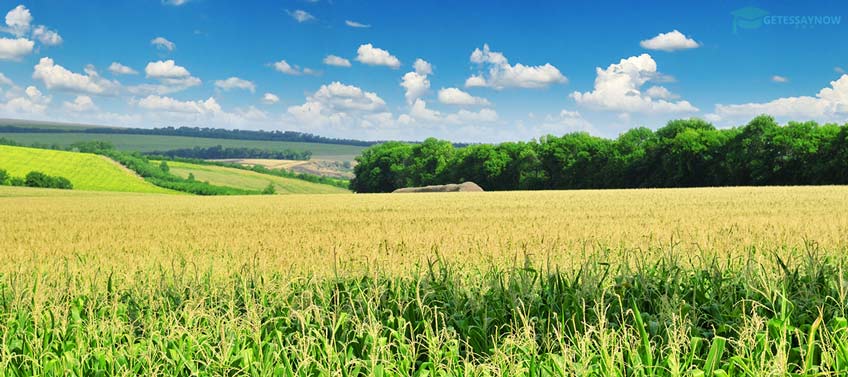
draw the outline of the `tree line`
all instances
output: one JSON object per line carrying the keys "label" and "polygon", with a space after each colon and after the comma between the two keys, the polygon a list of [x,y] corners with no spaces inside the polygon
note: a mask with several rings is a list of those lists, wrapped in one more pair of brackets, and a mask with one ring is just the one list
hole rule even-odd
{"label": "tree line", "polygon": [[31,171],[24,178],[11,176],[6,170],[0,168],[0,185],[19,186],[42,188],[69,189],[73,189],[73,185],[67,178],[60,176],[52,176],[36,171]]}
{"label": "tree line", "polygon": [[183,148],[164,151],[160,151],[145,153],[151,155],[198,159],[239,159],[246,158],[269,159],[302,160],[310,160],[312,153],[311,151],[273,150],[244,147],[224,147],[220,145],[209,147],[203,147]]}
{"label": "tree line", "polygon": [[847,184],[848,180],[848,125],[824,124],[813,122],[790,122],[782,127],[772,117],[764,115],[753,119],[745,126],[727,129],[716,129],[711,123],[698,119],[672,120],[656,131],[642,127],[629,130],[615,139],[607,139],[580,132],[558,136],[546,136],[530,142],[508,142],[495,145],[485,144],[456,148],[449,142],[430,138],[419,144],[388,142],[366,149],[357,160],[351,187],[355,192],[390,192],[396,188],[473,181],[487,190],[530,190],[674,187]]}

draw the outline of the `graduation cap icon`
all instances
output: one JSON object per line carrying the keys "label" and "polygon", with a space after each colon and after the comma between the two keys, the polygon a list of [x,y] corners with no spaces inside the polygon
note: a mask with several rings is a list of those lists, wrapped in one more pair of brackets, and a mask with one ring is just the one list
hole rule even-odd
{"label": "graduation cap icon", "polygon": [[768,11],[758,8],[749,6],[744,8],[738,9],[730,13],[733,17],[733,33],[737,33],[737,27],[745,29],[755,29],[761,27],[763,24],[763,18],[769,14]]}

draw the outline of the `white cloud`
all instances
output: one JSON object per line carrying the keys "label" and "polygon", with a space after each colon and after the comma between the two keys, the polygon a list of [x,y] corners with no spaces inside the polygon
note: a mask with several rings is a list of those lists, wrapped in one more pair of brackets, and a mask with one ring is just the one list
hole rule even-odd
{"label": "white cloud", "polygon": [[430,82],[427,77],[432,71],[432,66],[427,62],[422,59],[417,59],[414,65],[415,71],[406,73],[402,78],[402,81],[400,85],[406,89],[405,96],[408,103],[412,104],[417,99],[425,94],[430,89]]}
{"label": "white cloud", "polygon": [[403,114],[398,121],[404,124],[421,123],[427,126],[433,126],[440,125],[445,123],[455,125],[464,125],[496,122],[499,118],[495,110],[488,108],[484,108],[476,112],[466,110],[462,109],[455,113],[445,115],[438,111],[427,108],[427,102],[421,99],[416,99],[412,104],[408,114]]}
{"label": "white cloud", "polygon": [[262,98],[261,102],[264,104],[268,105],[275,104],[279,101],[279,97],[276,95],[272,93],[265,93]]}
{"label": "white cloud", "polygon": [[130,93],[140,95],[149,95],[153,94],[162,95],[181,91],[202,84],[202,80],[194,76],[184,67],[178,65],[171,59],[164,61],[160,61],[150,62],[146,65],[145,70],[146,77],[158,80],[160,84],[143,84],[137,85],[127,88]]}
{"label": "white cloud", "polygon": [[18,5],[7,13],[5,19],[6,24],[8,27],[8,31],[19,37],[28,33],[30,29],[33,18],[29,10],[23,5]]}
{"label": "white cloud", "polygon": [[45,57],[40,59],[39,63],[34,66],[33,79],[41,80],[48,89],[64,90],[74,92],[84,93],[96,95],[104,95],[115,94],[121,85],[117,82],[104,79],[99,76],[92,66],[87,66],[84,75],[72,72],[57,64],[49,57]]}
{"label": "white cloud", "polygon": [[160,36],[153,39],[149,42],[158,49],[162,50],[166,50],[170,52],[176,50],[176,45],[172,42],[165,38]]}
{"label": "white cloud", "polygon": [[680,50],[697,48],[701,45],[693,39],[686,36],[677,30],[666,33],[661,33],[650,39],[640,41],[640,46],[646,49],[653,50],[657,50],[670,52]]}
{"label": "white cloud", "polygon": [[36,39],[46,46],[55,46],[61,44],[63,41],[62,37],[56,31],[48,29],[46,26],[40,25],[33,30],[32,37]]}
{"label": "white cloud", "polygon": [[215,87],[220,89],[226,91],[233,89],[239,89],[248,90],[252,93],[255,92],[255,85],[253,82],[236,77],[231,77],[224,80],[219,80],[215,81]]}
{"label": "white cloud", "polygon": [[84,95],[79,95],[75,97],[74,102],[64,101],[63,106],[68,110],[74,112],[82,112],[89,111],[93,110],[97,108],[90,96]]}
{"label": "white cloud", "polygon": [[360,45],[357,51],[357,56],[356,60],[364,64],[371,65],[378,65],[391,67],[393,69],[399,68],[401,64],[398,58],[392,55],[386,50],[374,47],[371,43]]}
{"label": "white cloud", "polygon": [[29,86],[23,91],[19,88],[15,88],[6,94],[8,101],[0,105],[0,114],[10,115],[43,114],[46,110],[48,105],[52,99],[50,96],[44,96],[35,86]]}
{"label": "white cloud", "polygon": [[32,52],[34,45],[33,41],[23,38],[9,39],[11,38],[0,38],[0,60],[12,60],[16,61],[21,60],[24,56],[28,55]]}
{"label": "white cloud", "polygon": [[311,75],[316,75],[320,73],[310,68],[305,68],[301,69],[298,65],[291,65],[285,60],[281,60],[271,64],[274,69],[282,73],[290,75],[300,75],[304,74]]}
{"label": "white cloud", "polygon": [[313,20],[315,19],[315,17],[309,13],[303,10],[299,10],[290,11],[286,11],[290,16],[298,22],[301,23]]}
{"label": "white cloud", "polygon": [[136,102],[139,107],[150,110],[178,113],[199,114],[218,113],[222,111],[221,107],[213,97],[211,97],[204,101],[182,101],[166,96],[150,95]]}
{"label": "white cloud", "polygon": [[716,104],[714,114],[708,114],[714,121],[748,119],[761,114],[767,114],[788,120],[814,120],[826,122],[831,121],[842,122],[848,120],[848,73],[830,83],[830,87],[823,88],[814,96],[804,96],[779,98],[769,102],[724,105]]}
{"label": "white cloud", "polygon": [[346,20],[345,23],[347,26],[355,28],[369,28],[372,26],[369,24],[365,24],[349,20]]}
{"label": "white cloud", "polygon": [[183,78],[191,76],[190,72],[185,68],[175,64],[175,61],[170,59],[165,61],[160,61],[150,62],[146,65],[145,70],[146,76],[150,78],[163,79],[174,79]]}
{"label": "white cloud", "polygon": [[427,75],[432,74],[433,68],[432,70],[432,65],[428,62],[424,60],[419,58],[414,62],[413,67],[416,73],[423,75]]}
{"label": "white cloud", "polygon": [[484,79],[482,75],[471,75],[465,82],[465,86],[469,88],[474,87],[484,87],[486,86],[486,82],[485,77]]}
{"label": "white cloud", "polygon": [[[596,77],[593,91],[583,93],[575,91],[570,95],[578,104],[595,109],[610,111],[649,113],[671,113],[694,112],[699,110],[684,99],[676,102],[658,98],[652,98],[651,95],[640,92],[640,87],[658,75],[656,63],[648,53],[623,59],[618,64],[612,64],[605,69],[596,68]],[[654,89],[653,94],[660,93],[662,89]]]}
{"label": "white cloud", "polygon": [[652,86],[646,90],[645,94],[649,97],[656,99],[675,99],[680,97],[671,92],[666,88],[662,86]]}
{"label": "white cloud", "polygon": [[789,82],[789,79],[787,77],[778,75],[774,75],[773,77],[772,75],[771,81],[777,83],[785,83]]}
{"label": "white cloud", "polygon": [[175,6],[181,6],[186,4],[191,0],[162,0],[162,4],[166,5]]}
{"label": "white cloud", "polygon": [[0,73],[0,85],[10,86],[14,86],[14,82],[2,73]]}
{"label": "white cloud", "polygon": [[477,112],[469,111],[463,109],[454,114],[450,114],[445,118],[447,122],[455,124],[480,123],[490,123],[498,121],[499,117],[495,110],[488,108],[483,108]]}
{"label": "white cloud", "polygon": [[111,73],[118,75],[134,75],[139,73],[131,68],[120,63],[116,62],[112,62],[108,69]]}
{"label": "white cloud", "polygon": [[426,101],[420,99],[416,99],[412,105],[409,112],[409,116],[416,120],[420,120],[428,122],[435,123],[440,121],[442,116],[440,112],[426,108]]}
{"label": "white cloud", "polygon": [[352,125],[361,126],[370,126],[375,122],[387,120],[385,109],[386,104],[376,93],[364,91],[358,87],[337,82],[333,82],[322,86],[314,93],[306,98],[305,104],[292,106],[287,109],[287,113],[297,122],[315,128],[330,126],[347,127]]}
{"label": "white cloud", "polygon": [[567,82],[567,78],[555,67],[549,63],[538,66],[528,66],[518,63],[511,66],[503,53],[491,51],[488,44],[484,44],[483,50],[476,49],[471,53],[470,62],[483,66],[489,66],[487,78],[485,74],[473,75],[466,80],[466,87],[472,87],[485,86],[500,89],[512,87],[529,88],[542,88],[554,84]]}
{"label": "white cloud", "polygon": [[844,69],[841,67],[838,66],[834,67],[834,72],[841,74],[842,74],[846,73]]}
{"label": "white cloud", "polygon": [[465,106],[481,105],[486,106],[490,105],[489,101],[484,98],[472,96],[472,95],[457,88],[444,88],[438,91],[438,99],[442,104]]}
{"label": "white cloud", "polygon": [[334,55],[328,55],[323,59],[323,63],[327,65],[341,67],[350,67],[351,65],[350,60]]}

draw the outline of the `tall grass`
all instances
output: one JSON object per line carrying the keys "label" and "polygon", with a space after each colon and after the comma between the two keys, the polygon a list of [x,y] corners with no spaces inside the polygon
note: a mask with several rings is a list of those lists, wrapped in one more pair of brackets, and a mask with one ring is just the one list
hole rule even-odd
{"label": "tall grass", "polygon": [[376,271],[355,276],[335,277],[291,276],[263,273],[246,264],[224,278],[212,271],[197,270],[180,260],[125,280],[107,270],[90,277],[62,271],[10,273],[0,276],[0,369],[7,375],[234,375],[518,375],[680,376],[685,375],[835,375],[848,373],[847,259],[808,249],[787,262],[775,255],[773,263],[741,263],[737,260],[714,258],[695,268],[682,263],[674,252],[636,268],[624,264],[614,266],[592,258],[574,270],[562,271],[528,261],[521,265],[466,270],[434,259],[407,276],[392,276]]}

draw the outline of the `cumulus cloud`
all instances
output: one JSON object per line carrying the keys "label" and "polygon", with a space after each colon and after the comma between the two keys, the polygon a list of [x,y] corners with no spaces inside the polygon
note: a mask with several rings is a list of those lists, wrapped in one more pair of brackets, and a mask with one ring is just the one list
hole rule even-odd
{"label": "cumulus cloud", "polygon": [[419,58],[414,62],[413,67],[416,73],[423,75],[427,75],[432,74],[433,70],[432,65],[428,62],[424,60]]}
{"label": "cumulus cloud", "polygon": [[409,72],[402,77],[402,81],[400,85],[406,89],[405,96],[408,103],[412,104],[417,99],[425,94],[429,90],[430,82],[428,79],[428,75],[432,73],[432,65],[420,58],[415,61],[414,67],[415,71]]}
{"label": "cumulus cloud", "polygon": [[372,26],[369,24],[365,24],[349,20],[346,20],[345,23],[347,26],[355,28],[369,28]]}
{"label": "cumulus cloud", "polygon": [[4,38],[0,38],[0,60],[18,60],[31,52],[34,45],[34,42],[26,38],[31,32],[31,37],[37,40],[46,46],[54,46],[62,43],[62,37],[54,30],[52,30],[43,25],[38,25],[33,28],[32,22],[33,17],[30,11],[23,5],[18,5],[7,13],[5,19],[6,27],[1,29],[18,37],[14,39]]}
{"label": "cumulus cloud", "polygon": [[14,82],[2,73],[0,73],[0,85],[9,86],[14,86]]}
{"label": "cumulus cloud", "polygon": [[665,51],[669,52],[681,50],[698,48],[701,45],[693,39],[686,36],[678,30],[674,30],[667,33],[661,33],[654,37],[640,42],[640,46],[646,49]]}
{"label": "cumulus cloud", "polygon": [[149,62],[145,68],[146,76],[150,78],[163,79],[173,79],[191,76],[190,72],[184,67],[175,64],[175,60],[170,60]]}
{"label": "cumulus cloud", "polygon": [[23,38],[18,38],[14,39],[8,38],[0,38],[0,60],[8,60],[17,61],[21,60],[24,56],[28,55],[33,51],[34,43],[33,41]]}
{"label": "cumulus cloud", "polygon": [[252,93],[255,92],[255,85],[253,82],[236,77],[231,77],[224,80],[219,80],[215,81],[215,87],[222,90],[227,91],[233,89],[239,89],[248,90]]}
{"label": "cumulus cloud", "polygon": [[55,46],[61,44],[63,41],[62,37],[54,30],[49,30],[46,26],[40,25],[33,30],[32,37],[36,39],[43,44],[47,46]]}
{"label": "cumulus cloud", "polygon": [[644,54],[624,59],[603,69],[599,67],[596,68],[596,77],[593,91],[583,93],[575,91],[570,96],[580,105],[600,110],[624,112],[653,113],[672,113],[695,112],[699,110],[686,100],[674,101],[653,97],[650,95],[667,94],[661,89],[653,89],[650,94],[641,92],[640,88],[647,82],[657,76],[657,65],[650,55]]}
{"label": "cumulus cloud", "polygon": [[322,86],[314,93],[308,96],[304,104],[289,107],[286,112],[300,123],[313,127],[336,126],[370,126],[377,122],[384,122],[390,120],[391,114],[385,111],[386,102],[375,93],[365,91],[358,87],[337,82],[333,82]]}
{"label": "cumulus cloud", "polygon": [[142,95],[149,95],[153,94],[162,95],[181,91],[201,84],[202,80],[194,76],[184,67],[177,65],[174,60],[170,60],[150,62],[145,66],[145,73],[147,78],[155,79],[160,83],[156,84],[142,84],[129,87],[128,91],[133,94]]}
{"label": "cumulus cloud", "polygon": [[476,105],[486,106],[490,105],[490,102],[484,98],[472,96],[472,95],[457,88],[444,88],[439,90],[438,97],[439,102],[450,105],[467,106],[478,106]]}
{"label": "cumulus cloud", "polygon": [[392,55],[386,50],[374,47],[371,43],[360,45],[357,51],[357,56],[356,60],[364,64],[386,66],[397,70],[401,64],[398,58]]}
{"label": "cumulus cloud", "polygon": [[39,63],[34,66],[33,79],[41,80],[48,89],[69,91],[97,95],[106,95],[115,94],[120,87],[119,83],[101,78],[97,73],[93,66],[87,66],[85,70],[85,75],[75,73],[57,64],[50,57],[45,57],[40,59]]}
{"label": "cumulus cloud", "polygon": [[814,96],[803,96],[779,98],[769,102],[761,103],[755,103],[733,104],[729,105],[717,104],[714,113],[707,115],[714,121],[724,120],[747,119],[762,114],[767,114],[788,120],[797,119],[809,119],[826,122],[831,121],[845,121],[848,117],[848,74],[844,74],[837,80],[830,82],[830,86],[822,89]]}
{"label": "cumulus cloud", "polygon": [[403,124],[418,124],[431,127],[439,125],[448,124],[456,126],[464,126],[475,125],[497,122],[499,119],[497,112],[489,108],[484,108],[476,112],[463,109],[455,113],[445,114],[427,107],[427,102],[422,99],[416,99],[412,104],[408,114],[404,114],[399,117],[399,122]]}
{"label": "cumulus cloud", "polygon": [[33,18],[29,10],[23,5],[18,5],[6,14],[5,21],[9,32],[19,37],[27,34],[30,30]]}
{"label": "cumulus cloud", "polygon": [[787,77],[778,75],[774,75],[770,80],[776,83],[785,83],[789,82],[789,79]]}
{"label": "cumulus cloud", "polygon": [[470,56],[470,61],[481,66],[488,66],[488,71],[484,73],[473,75],[466,80],[466,87],[490,87],[498,90],[511,87],[530,88],[542,88],[554,84],[567,82],[567,78],[555,67],[549,63],[538,66],[528,66],[518,63],[511,66],[503,53],[491,51],[488,44],[484,44],[483,49],[475,49]]}
{"label": "cumulus cloud", "polygon": [[7,102],[0,104],[0,113],[8,115],[43,114],[46,110],[48,105],[52,99],[50,96],[45,96],[34,86],[30,86],[23,90],[19,88],[15,88],[6,93]]}
{"label": "cumulus cloud", "polygon": [[299,23],[302,23],[316,19],[315,18],[315,17],[309,13],[303,10],[299,10],[290,11],[286,11],[289,15]]}
{"label": "cumulus cloud", "polygon": [[666,88],[662,86],[652,86],[646,90],[645,94],[649,97],[657,99],[675,99],[680,97],[671,92]]}
{"label": "cumulus cloud", "polygon": [[209,97],[206,101],[182,101],[166,96],[150,95],[138,101],[137,105],[142,108],[149,110],[179,113],[198,114],[217,113],[222,111],[221,107],[213,97]]}
{"label": "cumulus cloud", "polygon": [[334,55],[328,55],[323,59],[323,63],[326,65],[341,67],[350,67],[351,65],[350,60]]}
{"label": "cumulus cloud", "polygon": [[112,62],[108,69],[111,73],[118,75],[134,75],[139,73],[133,69],[118,62]]}
{"label": "cumulus cloud", "polygon": [[172,42],[165,38],[160,36],[152,39],[150,43],[158,49],[165,50],[170,52],[176,50],[176,45]]}
{"label": "cumulus cloud", "polygon": [[290,75],[304,75],[302,74],[311,75],[317,75],[319,72],[309,68],[302,68],[302,70],[299,66],[290,64],[285,60],[281,60],[271,64],[274,69],[282,73]]}
{"label": "cumulus cloud", "polygon": [[79,95],[71,102],[66,100],[63,104],[64,108],[69,111],[76,112],[83,112],[90,111],[96,109],[96,106],[93,101],[92,98],[86,95]]}
{"label": "cumulus cloud", "polygon": [[261,102],[264,104],[268,105],[275,104],[279,101],[279,97],[276,95],[272,93],[265,93],[262,98]]}

